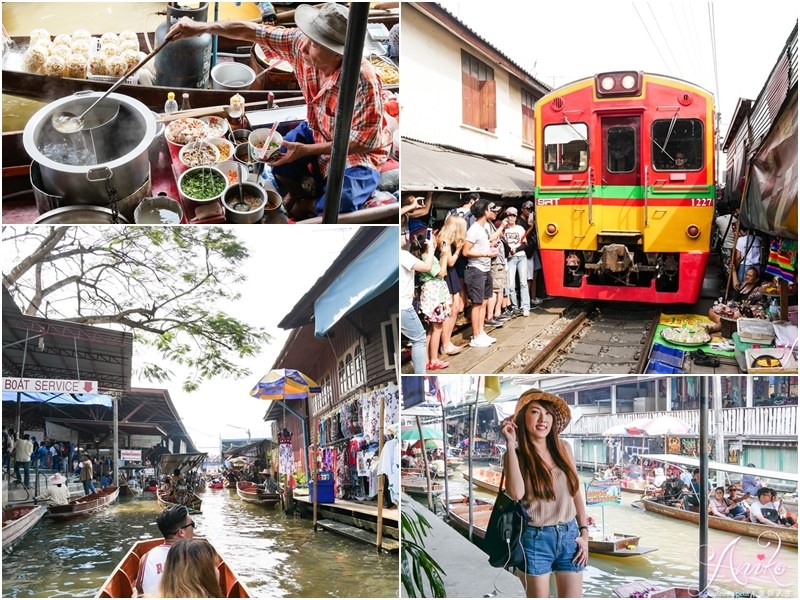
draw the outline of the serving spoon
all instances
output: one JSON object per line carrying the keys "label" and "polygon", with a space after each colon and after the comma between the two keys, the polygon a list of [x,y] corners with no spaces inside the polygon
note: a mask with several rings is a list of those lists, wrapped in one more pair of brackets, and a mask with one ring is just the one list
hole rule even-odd
{"label": "serving spoon", "polygon": [[167,37],[148,55],[138,64],[132,68],[118,79],[106,92],[87,108],[81,115],[77,116],[73,113],[66,111],[59,111],[52,116],[51,121],[53,128],[61,133],[68,134],[76,133],[80,131],[84,128],[84,118],[91,110],[114,91],[129,77],[136,73],[158,53],[164,48],[171,38]]}

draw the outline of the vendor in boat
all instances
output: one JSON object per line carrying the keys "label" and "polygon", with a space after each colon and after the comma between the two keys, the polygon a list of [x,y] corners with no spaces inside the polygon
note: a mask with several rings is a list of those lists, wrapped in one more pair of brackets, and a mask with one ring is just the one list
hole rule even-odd
{"label": "vendor in boat", "polygon": [[[271,164],[285,195],[284,204],[295,218],[323,212],[326,201],[326,188],[341,79],[344,50],[349,10],[340,4],[329,2],[319,8],[309,5],[299,5],[294,13],[298,28],[285,28],[240,21],[201,22],[182,17],[167,34],[177,40],[204,33],[258,43],[268,58],[279,57],[291,63],[307,104],[307,120],[283,136],[284,154]],[[339,212],[346,213],[360,209],[373,194],[380,180],[380,170],[389,156],[391,136],[383,121],[382,85],[379,78],[367,61],[362,59],[349,137],[350,141],[344,174]],[[310,182],[317,188],[315,210],[309,210],[315,198],[306,201]],[[309,171],[314,180],[309,181]]]}
{"label": "vendor in boat", "polygon": [[164,537],[164,542],[143,555],[140,562],[135,586],[139,596],[158,597],[160,580],[163,572],[167,556],[171,547],[177,542],[184,539],[193,539],[195,524],[191,518],[187,507],[180,505],[174,505],[163,510],[159,515],[156,521],[159,530]]}
{"label": "vendor in boat", "polygon": [[260,483],[258,487],[263,489],[268,493],[280,493],[281,489],[278,483],[272,476],[268,469],[264,469],[260,474],[264,476],[264,481]]}
{"label": "vendor in boat", "polygon": [[550,575],[555,573],[558,597],[582,597],[583,572],[588,562],[588,518],[574,459],[569,445],[559,439],[559,435],[566,427],[571,417],[570,409],[562,398],[536,389],[529,389],[519,398],[514,416],[502,421],[501,432],[506,441],[507,451],[504,457],[507,491],[510,497],[523,503],[529,516],[529,523],[523,534],[522,543],[526,558],[525,572],[521,575],[528,597],[550,597]]}
{"label": "vendor in boat", "polygon": [[49,485],[41,495],[35,497],[35,502],[43,501],[47,501],[49,506],[58,506],[65,505],[69,503],[70,492],[66,484],[67,480],[59,473],[48,478]]}

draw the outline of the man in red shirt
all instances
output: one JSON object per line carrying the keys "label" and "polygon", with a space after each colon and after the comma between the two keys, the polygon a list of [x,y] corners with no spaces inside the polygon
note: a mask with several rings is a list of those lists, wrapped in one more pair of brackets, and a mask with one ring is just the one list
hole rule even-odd
{"label": "man in red shirt", "polygon": [[[284,185],[289,181],[298,182],[309,175],[313,176],[319,190],[324,190],[327,181],[341,78],[345,39],[349,10],[342,5],[330,2],[319,8],[301,4],[296,10],[294,18],[299,28],[285,28],[240,21],[199,22],[184,18],[176,23],[167,36],[180,40],[203,32],[258,43],[268,58],[279,57],[291,63],[307,105],[307,119],[283,137],[284,154],[271,164],[274,174],[283,180]],[[383,121],[382,85],[370,63],[362,59],[354,107],[341,199],[340,213],[356,211],[369,199],[379,183],[381,166],[386,162],[391,145],[391,136]],[[324,209],[326,196],[324,192],[316,199],[316,211],[319,215]],[[290,212],[294,201],[293,197],[285,200]]]}

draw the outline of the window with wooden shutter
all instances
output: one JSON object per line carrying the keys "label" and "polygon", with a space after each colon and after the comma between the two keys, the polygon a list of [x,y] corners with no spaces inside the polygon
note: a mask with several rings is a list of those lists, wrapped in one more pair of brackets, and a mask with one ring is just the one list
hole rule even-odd
{"label": "window with wooden shutter", "polygon": [[496,131],[496,83],[494,79],[494,72],[492,68],[462,50],[462,119],[464,124],[492,132]]}
{"label": "window with wooden shutter", "polygon": [[522,105],[521,109],[522,115],[522,140],[524,144],[534,145],[534,111],[535,97],[525,89],[521,90],[522,96]]}

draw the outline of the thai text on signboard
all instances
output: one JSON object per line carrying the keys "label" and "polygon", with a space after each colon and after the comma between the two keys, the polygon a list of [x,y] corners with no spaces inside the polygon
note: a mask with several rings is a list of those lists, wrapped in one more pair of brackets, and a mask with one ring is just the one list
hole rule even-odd
{"label": "thai text on signboard", "polygon": [[142,459],[142,450],[126,449],[120,449],[120,460],[141,463]]}
{"label": "thai text on signboard", "polygon": [[613,480],[599,481],[595,480],[585,485],[586,501],[587,506],[610,505],[621,503],[621,492],[619,480]]}

